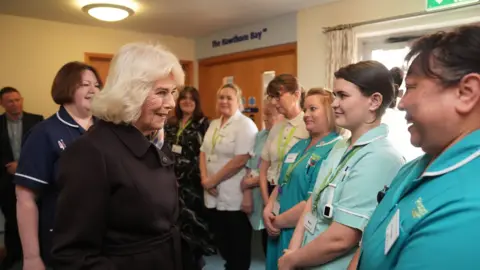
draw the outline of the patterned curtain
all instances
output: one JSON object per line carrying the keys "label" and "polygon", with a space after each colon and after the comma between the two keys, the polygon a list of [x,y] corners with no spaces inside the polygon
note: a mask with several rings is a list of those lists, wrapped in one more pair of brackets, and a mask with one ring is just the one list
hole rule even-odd
{"label": "patterned curtain", "polygon": [[326,29],[325,33],[327,37],[327,58],[326,81],[326,85],[328,89],[332,89],[334,80],[334,72],[340,68],[346,65],[353,63],[355,59],[356,45],[356,41],[353,29],[351,26],[345,25],[330,29]]}

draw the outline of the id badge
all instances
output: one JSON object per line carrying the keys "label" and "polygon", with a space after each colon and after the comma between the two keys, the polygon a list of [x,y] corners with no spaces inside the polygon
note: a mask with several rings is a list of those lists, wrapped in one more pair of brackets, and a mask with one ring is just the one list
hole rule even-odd
{"label": "id badge", "polygon": [[174,144],[172,147],[172,152],[176,153],[177,154],[181,154],[182,152],[182,146]]}
{"label": "id badge", "polygon": [[305,215],[304,222],[304,226],[307,230],[308,231],[312,234],[314,234],[315,229],[317,222],[317,218],[310,212],[309,212]]}
{"label": "id badge", "polygon": [[296,159],[298,155],[298,153],[290,153],[292,154],[288,154],[285,160],[285,163],[291,163],[295,162]]}
{"label": "id badge", "polygon": [[280,203],[277,201],[275,201],[273,206],[272,213],[276,216],[278,216],[280,211]]}
{"label": "id badge", "polygon": [[386,229],[385,238],[385,255],[388,254],[388,253],[398,238],[399,237],[400,227],[400,211],[398,208],[388,225]]}

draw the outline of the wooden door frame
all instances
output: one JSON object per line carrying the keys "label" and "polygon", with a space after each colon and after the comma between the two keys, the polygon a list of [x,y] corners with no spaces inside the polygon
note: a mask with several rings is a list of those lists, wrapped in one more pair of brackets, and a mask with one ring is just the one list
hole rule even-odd
{"label": "wooden door frame", "polygon": [[186,66],[185,71],[186,79],[185,81],[185,85],[190,86],[194,86],[194,61],[184,60],[180,60],[181,65],[182,65]]}
{"label": "wooden door frame", "polygon": [[[186,85],[193,85],[194,81],[194,61],[186,60],[179,60],[181,64],[186,66],[186,71],[185,71],[188,81],[184,81]],[[87,64],[91,64],[90,60],[93,58],[107,59],[110,60],[113,58],[114,54],[103,53],[99,53],[85,52],[84,55],[84,62]]]}
{"label": "wooden door frame", "polygon": [[207,58],[199,60],[199,72],[202,67],[219,64],[220,63],[226,63],[255,58],[259,58],[269,56],[274,56],[294,53],[295,57],[295,72],[297,69],[297,44],[295,41],[294,43],[290,43],[263,48],[241,52],[235,53],[219,56]]}
{"label": "wooden door frame", "polygon": [[114,55],[112,54],[101,53],[97,53],[85,52],[84,55],[84,59],[85,63],[90,64],[90,60],[93,58],[107,59],[111,60],[112,59]]}

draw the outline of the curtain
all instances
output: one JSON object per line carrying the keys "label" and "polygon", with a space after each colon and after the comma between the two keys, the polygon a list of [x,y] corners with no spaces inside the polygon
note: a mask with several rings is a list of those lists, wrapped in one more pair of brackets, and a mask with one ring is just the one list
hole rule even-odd
{"label": "curtain", "polygon": [[335,71],[344,66],[353,63],[355,59],[356,45],[356,41],[354,33],[353,28],[349,26],[346,26],[341,29],[335,30],[326,30],[327,43],[327,47],[326,78],[326,86],[329,90],[333,88],[334,76]]}

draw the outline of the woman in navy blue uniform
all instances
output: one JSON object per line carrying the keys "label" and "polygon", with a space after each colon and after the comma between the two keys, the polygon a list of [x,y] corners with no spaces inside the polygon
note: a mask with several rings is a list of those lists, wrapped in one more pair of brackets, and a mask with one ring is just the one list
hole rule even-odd
{"label": "woman in navy blue uniform", "polygon": [[60,156],[67,146],[77,139],[92,125],[94,120],[90,111],[92,97],[97,93],[102,86],[102,82],[96,70],[92,67],[80,62],[69,62],[60,69],[54,79],[51,92],[54,102],[60,106],[59,110],[53,115],[33,128],[24,143],[14,180],[16,186],[18,223],[23,252],[23,269],[44,269],[51,266],[50,254],[54,219],[57,196],[57,190],[55,178],[57,171],[57,162]]}

